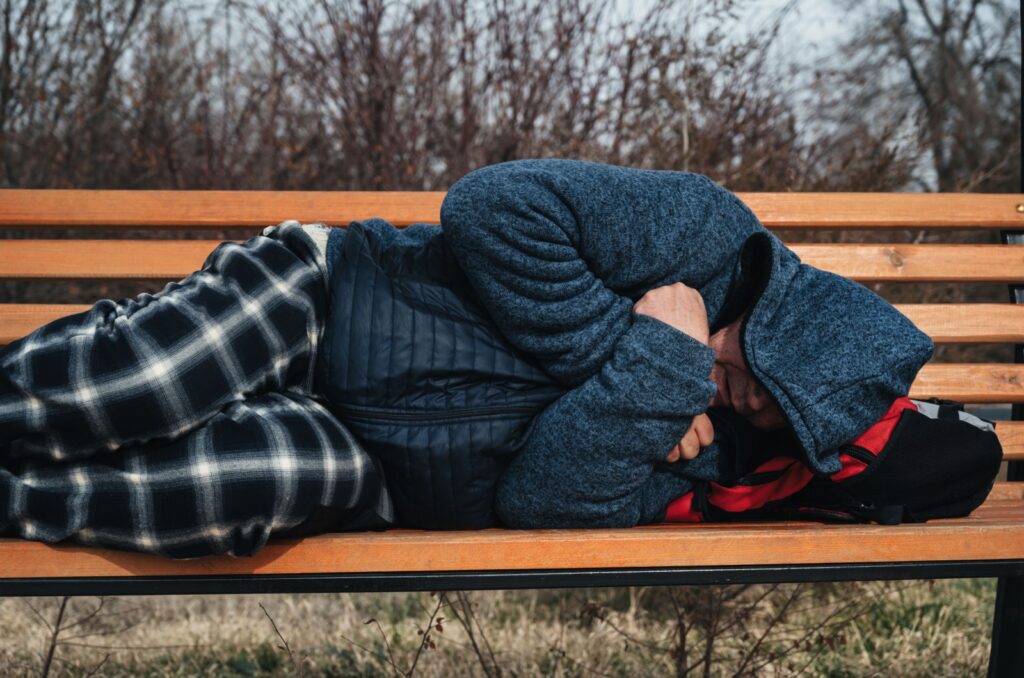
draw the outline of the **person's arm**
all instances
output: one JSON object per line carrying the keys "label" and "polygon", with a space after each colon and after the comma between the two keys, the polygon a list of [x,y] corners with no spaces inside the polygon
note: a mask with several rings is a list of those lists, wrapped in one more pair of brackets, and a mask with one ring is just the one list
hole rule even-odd
{"label": "person's arm", "polygon": [[709,377],[715,353],[704,344],[660,320],[633,311],[633,301],[650,289],[679,281],[700,290],[712,320],[721,306],[739,248],[750,233],[764,228],[735,196],[699,174],[646,170],[578,161],[554,159],[513,161],[475,170],[451,187],[442,206],[441,221],[449,245],[493,319],[511,343],[539,361],[553,378],[573,388],[537,415],[520,452],[501,479],[496,508],[504,523],[517,527],[624,526],[656,520],[668,502],[689,488],[688,480],[655,468],[689,428],[694,416],[705,411],[716,389]]}
{"label": "person's arm", "polygon": [[722,306],[740,247],[753,232],[767,232],[750,210],[729,191],[700,174],[678,171],[648,170],[569,159],[529,159],[500,163],[471,171],[450,188],[441,208],[441,221],[449,246],[499,328],[514,346],[532,355],[553,378],[570,387],[582,383],[610,358],[613,348],[630,326],[633,302],[653,288],[680,281],[701,292],[712,327]]}
{"label": "person's arm", "polygon": [[712,350],[656,318],[636,313],[630,326],[617,343],[610,358],[595,374],[548,405],[532,422],[523,445],[500,480],[495,508],[503,523],[511,527],[626,527],[658,520],[669,502],[690,488],[690,481],[665,471],[654,476],[657,467],[690,426],[693,416],[704,411],[714,393],[714,384],[707,378],[714,356]]}

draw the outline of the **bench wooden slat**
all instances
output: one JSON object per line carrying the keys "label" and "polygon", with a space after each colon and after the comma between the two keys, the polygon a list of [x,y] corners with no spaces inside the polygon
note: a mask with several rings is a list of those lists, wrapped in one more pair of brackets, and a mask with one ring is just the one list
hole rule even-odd
{"label": "bench wooden slat", "polygon": [[[895,306],[938,343],[983,343],[1024,342],[1024,306],[1007,304],[899,304]],[[0,304],[0,345],[4,345],[33,331],[42,325],[64,316],[89,310],[90,306],[85,304]]]}
{"label": "bench wooden slat", "polygon": [[937,343],[1024,343],[1024,305],[1008,304],[896,304],[896,308],[908,317]]}
{"label": "bench wooden slat", "polygon": [[432,531],[398,530],[376,533],[334,533],[293,540],[272,541],[253,558],[214,557],[178,562],[141,554],[9,539],[0,540],[0,578],[196,575],[454,571],[763,565],[1014,559],[1024,558],[1024,511],[1019,500],[1007,500],[994,493],[985,504],[967,518],[897,526],[861,525],[830,525],[810,523],[731,524],[647,526],[628,529]]}
{"label": "bench wooden slat", "polygon": [[[287,219],[341,224],[378,215],[400,225],[418,222],[437,223],[444,192],[177,191],[67,190],[7,189],[0,191],[0,225],[35,226],[60,225],[82,227],[180,226],[219,229],[230,226],[263,226]],[[739,197],[771,228],[1024,228],[1024,215],[1015,208],[1024,202],[1024,194],[816,193],[738,193]]]}
{"label": "bench wooden slat", "polygon": [[[33,279],[67,278],[72,279],[156,279],[178,280],[199,269],[209,255],[223,241],[211,240],[168,241],[158,240],[38,240],[0,240],[0,278]],[[1024,280],[1024,249],[999,245],[793,244],[792,249],[808,264],[864,283],[890,281],[913,282],[941,281],[960,282],[1014,282]]]}
{"label": "bench wooden slat", "polygon": [[1024,421],[1000,421],[996,423],[996,432],[1000,440],[1004,455],[1004,459],[1008,461],[1024,461]]}
{"label": "bench wooden slat", "polygon": [[806,264],[865,283],[874,282],[1013,282],[1024,281],[1024,248],[1000,245],[946,244],[912,245],[904,244],[794,244],[790,246]]}
{"label": "bench wooden slat", "polygon": [[47,323],[65,316],[86,311],[92,306],[85,304],[0,304],[0,347],[8,344],[17,339],[25,336]]}
{"label": "bench wooden slat", "polygon": [[0,240],[0,278],[25,279],[152,279],[179,280],[200,269],[207,258],[222,241],[210,240],[95,240],[81,239],[63,240],[39,239],[35,240]]}
{"label": "bench wooden slat", "polygon": [[910,396],[916,398],[936,397],[956,400],[968,403],[1017,403],[1024,402],[1024,364],[996,363],[951,364],[941,363],[930,363],[923,367],[910,390]]}

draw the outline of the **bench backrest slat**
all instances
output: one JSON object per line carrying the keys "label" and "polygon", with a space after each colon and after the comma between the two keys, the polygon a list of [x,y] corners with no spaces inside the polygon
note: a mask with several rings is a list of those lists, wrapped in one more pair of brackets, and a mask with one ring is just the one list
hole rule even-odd
{"label": "bench backrest slat", "polygon": [[[288,219],[340,225],[378,215],[398,225],[420,222],[437,223],[444,192],[178,191],[60,190],[7,189],[0,199],[0,225],[34,226],[115,227],[166,226],[221,229],[228,227],[262,226]],[[979,229],[1024,227],[1024,211],[1017,211],[1017,205],[1024,203],[1024,195],[1008,194],[836,193],[737,193],[767,227],[824,229],[843,228],[956,228]]]}
{"label": "bench backrest slat", "polygon": [[[207,256],[220,241],[214,240],[163,241],[155,240],[67,240],[34,239],[5,241],[0,254],[0,278],[25,279],[50,278],[86,279],[107,279],[162,278],[178,280],[200,267]],[[791,243],[791,248],[808,264],[864,283],[879,282],[1002,282],[1024,279],[1024,249],[993,245],[962,244],[904,245]]]}
{"label": "bench backrest slat", "polygon": [[[906,315],[937,343],[959,343],[966,344],[989,343],[1024,343],[1024,306],[1014,306],[1007,304],[896,304],[896,308]],[[32,331],[42,325],[63,316],[88,310],[89,306],[84,304],[0,304],[0,345],[4,345]]]}

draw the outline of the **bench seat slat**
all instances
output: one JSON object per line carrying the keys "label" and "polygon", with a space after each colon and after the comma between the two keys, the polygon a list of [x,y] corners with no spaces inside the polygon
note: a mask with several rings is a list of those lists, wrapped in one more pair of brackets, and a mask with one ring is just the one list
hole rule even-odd
{"label": "bench seat slat", "polygon": [[[444,192],[172,191],[8,189],[0,191],[0,225],[22,226],[53,225],[95,227],[181,226],[218,229],[237,226],[261,226],[287,219],[345,224],[352,220],[379,216],[401,225],[417,222],[437,223]],[[1024,215],[1015,208],[1024,201],[1023,194],[905,193],[758,193],[737,193],[769,228],[1012,228],[1024,226]]]}
{"label": "bench seat slat", "polygon": [[[223,241],[213,240],[112,240],[66,239],[0,240],[0,278],[29,279],[153,279],[178,280],[201,268],[207,257]],[[1024,249],[997,245],[829,244],[797,243],[790,245],[805,263],[864,283],[879,282],[1007,282],[1024,281]]]}
{"label": "bench seat slat", "polygon": [[10,578],[193,575],[454,571],[654,567],[742,566],[746,565],[1024,559],[1024,504],[994,495],[970,517],[896,526],[791,523],[755,524],[666,525],[627,529],[432,531],[398,530],[376,533],[333,533],[296,540],[272,541],[253,558],[212,557],[176,562],[146,555],[74,546],[56,546],[15,539],[0,540],[0,579]]}

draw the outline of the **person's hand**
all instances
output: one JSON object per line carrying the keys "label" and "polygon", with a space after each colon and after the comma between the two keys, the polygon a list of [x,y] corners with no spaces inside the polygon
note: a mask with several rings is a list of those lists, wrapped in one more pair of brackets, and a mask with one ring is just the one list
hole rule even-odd
{"label": "person's hand", "polygon": [[710,418],[705,414],[701,414],[694,417],[690,427],[680,442],[675,445],[666,458],[667,462],[675,462],[681,459],[692,460],[699,454],[700,449],[711,444],[714,438],[714,430]]}
{"label": "person's hand", "polygon": [[651,316],[668,324],[707,346],[709,339],[709,330],[707,313],[703,299],[698,291],[680,282],[651,289],[635,302],[633,308],[635,312]]}

